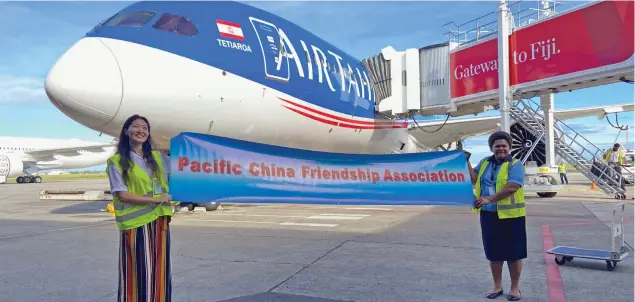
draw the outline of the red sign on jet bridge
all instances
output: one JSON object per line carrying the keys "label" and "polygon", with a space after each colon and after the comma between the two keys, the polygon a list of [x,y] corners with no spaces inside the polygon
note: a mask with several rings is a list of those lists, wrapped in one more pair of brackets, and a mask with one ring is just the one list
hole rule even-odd
{"label": "red sign on jet bridge", "polygon": [[[521,84],[623,62],[634,55],[634,1],[603,1],[514,32],[509,37],[510,86]],[[456,98],[498,88],[498,42],[496,38],[450,54],[450,80],[451,98]]]}

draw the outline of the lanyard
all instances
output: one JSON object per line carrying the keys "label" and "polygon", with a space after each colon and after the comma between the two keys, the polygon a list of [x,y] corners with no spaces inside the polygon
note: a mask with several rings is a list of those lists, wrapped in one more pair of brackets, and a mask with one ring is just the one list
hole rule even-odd
{"label": "lanyard", "polygon": [[491,163],[490,172],[490,180],[495,186],[496,182],[496,174],[495,172],[499,165],[497,163],[493,162]]}

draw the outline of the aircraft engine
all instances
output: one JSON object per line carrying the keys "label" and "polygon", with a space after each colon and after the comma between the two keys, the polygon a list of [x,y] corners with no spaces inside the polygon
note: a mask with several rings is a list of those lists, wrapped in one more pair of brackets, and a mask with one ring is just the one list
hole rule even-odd
{"label": "aircraft engine", "polygon": [[[523,125],[519,123],[513,123],[510,128],[511,135],[513,140],[511,148],[511,153],[514,158],[521,160],[529,153],[529,158],[528,156],[527,161],[535,161],[538,167],[543,166],[546,162],[546,147],[544,141],[539,141],[535,148],[530,152],[532,146],[537,139],[537,137],[523,127]],[[560,158],[559,156],[555,155],[555,164],[559,162]],[[556,129],[556,134],[557,136],[560,132]]]}
{"label": "aircraft engine", "polygon": [[8,177],[6,178],[18,176],[24,174],[23,169],[24,168],[22,160],[19,155],[14,154],[10,153],[6,153],[4,154],[0,154],[0,177]]}

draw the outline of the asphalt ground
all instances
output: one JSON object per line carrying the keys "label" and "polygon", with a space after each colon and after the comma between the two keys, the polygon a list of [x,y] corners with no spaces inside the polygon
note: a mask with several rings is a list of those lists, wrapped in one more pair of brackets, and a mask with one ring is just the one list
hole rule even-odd
{"label": "asphalt ground", "polygon": [[[173,301],[491,301],[483,297],[492,285],[489,267],[483,253],[478,216],[461,207],[284,205],[224,205],[217,211],[202,213],[178,213],[171,224],[172,234]],[[8,183],[0,186],[0,301],[116,301],[118,236],[112,217],[101,210],[107,202],[39,200],[39,191],[51,189],[107,189],[107,180],[92,180],[25,184]],[[627,200],[618,200],[592,188],[581,176],[570,173],[570,186],[553,198],[538,198],[528,195],[528,257],[525,261],[521,281],[522,301],[633,301],[634,274],[632,256],[620,262],[614,271],[607,271],[605,261],[576,258],[562,266],[555,265],[553,256],[543,253],[547,249],[557,245],[610,250],[610,221],[617,202],[625,202],[625,237],[628,245],[633,246],[633,192],[630,186]],[[508,271],[504,269],[503,286],[507,294],[510,285]]]}

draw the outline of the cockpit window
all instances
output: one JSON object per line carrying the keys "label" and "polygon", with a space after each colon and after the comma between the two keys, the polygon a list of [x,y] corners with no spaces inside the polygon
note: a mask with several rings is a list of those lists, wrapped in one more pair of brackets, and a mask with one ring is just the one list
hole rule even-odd
{"label": "cockpit window", "polygon": [[186,18],[181,16],[166,13],[161,16],[161,18],[152,26],[157,29],[176,33],[181,35],[190,36],[198,35],[198,31],[195,25]]}
{"label": "cockpit window", "polygon": [[132,12],[128,12],[122,13],[116,16],[105,24],[105,26],[122,26],[141,27],[151,19],[156,13],[151,11],[134,11]]}

